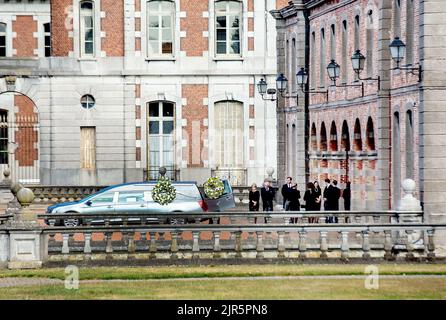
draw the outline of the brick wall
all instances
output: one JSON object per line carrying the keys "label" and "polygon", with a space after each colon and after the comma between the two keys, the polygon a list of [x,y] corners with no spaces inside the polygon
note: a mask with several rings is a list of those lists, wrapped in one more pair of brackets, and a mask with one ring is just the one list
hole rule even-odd
{"label": "brick wall", "polygon": [[208,96],[208,85],[198,84],[182,85],[182,96],[188,103],[182,107],[182,118],[187,120],[187,124],[183,129],[183,139],[187,139],[187,147],[183,147],[183,160],[187,160],[188,167],[203,167],[203,161],[207,159],[207,151],[204,147],[204,141],[203,133],[206,129],[203,124],[203,120],[208,118],[208,111],[207,106],[204,105],[204,101]]}
{"label": "brick wall", "polygon": [[17,126],[17,130],[15,132],[15,141],[17,144],[17,148],[15,152],[15,158],[18,163],[19,167],[30,167],[34,166],[34,161],[38,161],[38,151],[37,147],[38,139],[38,133],[36,130],[35,126],[38,122],[38,116],[34,110],[34,103],[28,97],[21,95],[14,95],[14,104],[17,109],[15,116],[15,122]]}
{"label": "brick wall", "polygon": [[51,1],[51,12],[52,34],[52,56],[68,56],[70,51],[73,51],[73,39],[69,36],[69,32],[73,30],[73,22],[69,15],[69,9],[72,4],[72,0],[58,0],[54,1]]}
{"label": "brick wall", "polygon": [[16,36],[13,40],[13,49],[15,49],[16,54],[15,52],[14,56],[19,57],[32,57],[37,56],[34,51],[38,49],[38,42],[37,38],[34,38],[34,32],[37,32],[37,22],[33,20],[33,16],[29,15],[25,16],[16,16],[16,20],[12,22],[12,28],[14,33],[15,31]]}
{"label": "brick wall", "polygon": [[203,17],[203,12],[207,12],[209,10],[208,5],[208,1],[196,0],[188,0],[186,1],[182,0],[180,3],[180,10],[186,12],[186,17],[181,19],[180,30],[186,32],[186,37],[182,38],[180,47],[182,51],[186,52],[186,56],[202,56],[205,51],[208,51],[208,38],[203,36],[203,32],[209,30],[208,18]]}
{"label": "brick wall", "polygon": [[124,0],[101,0],[101,11],[105,11],[105,18],[101,19],[101,29],[106,33],[106,37],[102,38],[102,50],[106,52],[106,56],[124,56]]}

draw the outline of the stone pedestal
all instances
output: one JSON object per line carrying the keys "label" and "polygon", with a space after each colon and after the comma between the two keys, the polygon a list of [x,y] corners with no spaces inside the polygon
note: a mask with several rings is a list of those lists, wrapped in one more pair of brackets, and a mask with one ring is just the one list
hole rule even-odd
{"label": "stone pedestal", "polygon": [[41,267],[46,253],[45,237],[42,233],[43,229],[33,223],[26,222],[22,223],[13,222],[9,229],[9,256],[8,269],[32,269]]}

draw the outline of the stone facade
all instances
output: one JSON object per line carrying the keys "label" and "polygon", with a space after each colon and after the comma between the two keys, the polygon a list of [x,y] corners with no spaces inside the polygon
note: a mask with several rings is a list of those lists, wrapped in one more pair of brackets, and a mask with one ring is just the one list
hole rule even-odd
{"label": "stone facade", "polygon": [[[442,58],[446,47],[439,44],[446,35],[440,17],[446,13],[446,5],[440,0],[357,0],[323,1],[309,0],[305,1],[294,1],[272,13],[280,22],[278,34],[278,47],[279,69],[289,73],[288,80],[302,67],[308,69],[309,81],[307,91],[328,91],[328,102],[325,93],[307,93],[308,118],[306,127],[298,126],[297,131],[303,138],[307,132],[309,180],[337,179],[343,189],[346,181],[352,181],[352,210],[397,209],[402,194],[401,183],[406,177],[415,180],[417,185],[416,195],[420,197],[429,218],[436,220],[444,218],[445,198],[440,186],[446,180],[443,147],[445,122],[442,116],[444,81]],[[391,58],[389,46],[393,39],[398,36],[407,44],[405,60],[400,64],[404,68],[414,68],[413,72],[395,69],[396,64]],[[366,57],[365,68],[358,79],[352,68],[351,57],[358,48]],[[341,66],[341,73],[336,85],[330,80],[326,68],[332,58]],[[294,53],[289,49],[292,37],[300,32],[305,33],[296,39],[300,48],[305,46],[308,50],[298,50]],[[294,155],[295,142],[291,131],[286,134],[286,148]],[[292,157],[285,157],[284,165],[290,173],[298,168]],[[297,25],[296,18],[301,21],[298,31],[280,26]],[[417,68],[421,64],[423,70],[420,81]]]}
{"label": "stone facade", "polygon": [[[139,181],[147,177],[152,168],[150,158],[155,147],[149,136],[149,102],[166,102],[174,104],[174,145],[166,151],[174,151],[173,169],[177,179],[189,179],[201,182],[219,169],[215,163],[214,106],[223,100],[242,104],[242,128],[243,150],[236,151],[243,156],[243,163],[234,169],[244,174],[244,183],[261,183],[266,175],[265,170],[269,167],[276,168],[277,152],[269,147],[276,144],[276,104],[270,101],[263,101],[254,85],[264,76],[272,85],[277,74],[276,53],[276,31],[274,18],[264,13],[285,5],[282,1],[271,0],[263,1],[244,0],[233,2],[240,5],[240,55],[218,55],[216,45],[216,1],[188,0],[173,0],[171,54],[162,56],[151,55],[149,31],[149,2],[144,0],[122,0],[118,1],[98,0],[91,1],[92,35],[91,54],[86,54],[84,14],[86,1],[72,0],[50,1],[0,1],[0,23],[6,23],[7,56],[0,58],[0,72],[2,76],[17,75],[13,95],[26,96],[32,100],[38,116],[39,131],[38,142],[30,140],[29,154],[34,157],[37,149],[38,160],[33,159],[39,183],[55,185],[106,185],[130,181]],[[4,78],[0,82],[0,108],[12,113],[16,108]],[[45,57],[45,35],[43,23],[51,22],[51,57]],[[94,150],[83,150],[82,133],[83,128],[94,129],[87,137],[94,138]],[[94,108],[83,108],[80,101],[88,95],[94,99]],[[83,169],[81,162],[85,155],[95,160]],[[19,176],[11,178],[25,180]]]}

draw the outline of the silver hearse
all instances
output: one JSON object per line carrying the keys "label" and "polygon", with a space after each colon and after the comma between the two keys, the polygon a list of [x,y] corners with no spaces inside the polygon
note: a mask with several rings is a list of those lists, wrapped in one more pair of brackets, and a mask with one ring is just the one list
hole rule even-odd
{"label": "silver hearse", "polygon": [[[208,199],[199,189],[196,182],[172,182],[177,194],[175,199],[172,203],[163,206],[155,202],[152,198],[151,193],[157,181],[152,181],[137,183],[127,183],[109,187],[78,201],[58,204],[47,207],[47,214],[56,214],[73,213],[98,215],[106,213],[114,213],[117,217],[109,222],[114,223],[122,220],[118,217],[126,214],[169,213],[180,213],[178,212],[191,213],[214,212],[223,211],[235,207],[234,197],[231,186],[227,180],[223,180],[225,188],[224,194],[218,199]],[[56,225],[63,225],[69,227],[75,227],[81,225],[84,221],[77,219],[67,219],[56,220]],[[186,221],[182,218],[173,216],[166,219],[163,223],[174,224],[181,224],[193,221]],[[148,217],[146,222],[153,223],[161,222],[155,217],[152,218]],[[104,221],[92,219],[88,221],[93,224],[104,222]],[[135,222],[140,221],[140,219],[134,218]]]}

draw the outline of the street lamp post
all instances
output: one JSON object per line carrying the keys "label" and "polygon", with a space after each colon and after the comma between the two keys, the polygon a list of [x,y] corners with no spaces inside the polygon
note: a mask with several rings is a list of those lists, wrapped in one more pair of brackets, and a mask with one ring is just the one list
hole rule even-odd
{"label": "street lamp post", "polygon": [[345,84],[337,85],[336,82],[337,80],[340,76],[340,67],[338,63],[337,63],[333,58],[329,64],[328,63],[327,70],[330,79],[333,83],[334,88],[335,87],[361,87],[362,93],[362,97],[364,97],[364,83],[362,82],[359,84],[350,84],[352,85]]}
{"label": "street lamp post", "polygon": [[[285,74],[280,74],[276,79],[276,88],[268,88],[268,85],[264,78],[261,78],[257,85],[258,92],[259,92],[263,100],[276,101],[279,95],[283,98],[296,98],[296,106],[298,103],[298,95],[289,94],[287,90],[288,88],[288,79],[283,75]],[[271,96],[265,98],[265,95]]]}
{"label": "street lamp post", "polygon": [[305,87],[308,83],[308,72],[303,68],[302,67],[296,75],[296,79],[297,83],[300,87],[302,92],[306,94],[321,94],[321,93],[326,95],[326,100],[328,103],[329,95],[329,91],[320,91],[310,90],[306,90]]}
{"label": "street lamp post", "polygon": [[419,66],[414,68],[415,67],[401,67],[400,64],[404,58],[406,53],[406,46],[402,40],[398,37],[396,37],[389,46],[392,58],[395,62],[397,66],[393,69],[396,70],[404,70],[408,71],[414,75],[418,75],[420,83],[422,80],[422,74],[423,70],[421,65],[419,62]]}
{"label": "street lamp post", "polygon": [[381,84],[381,79],[379,75],[377,78],[370,77],[366,78],[361,78],[360,75],[363,70],[364,70],[366,58],[361,52],[360,50],[356,50],[356,52],[351,56],[352,65],[354,72],[357,74],[358,80],[365,81],[378,81],[378,91],[380,90]]}

